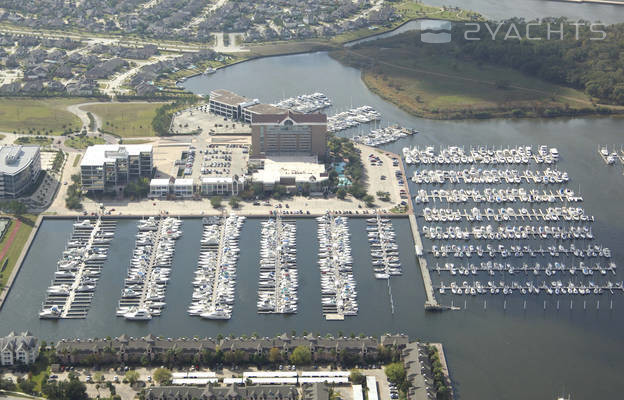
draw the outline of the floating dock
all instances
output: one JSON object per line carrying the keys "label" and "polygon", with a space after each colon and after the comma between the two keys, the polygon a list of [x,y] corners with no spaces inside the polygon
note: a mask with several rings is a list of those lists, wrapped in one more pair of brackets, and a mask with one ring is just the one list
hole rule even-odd
{"label": "floating dock", "polygon": [[201,248],[198,263],[198,267],[195,274],[192,302],[188,309],[189,315],[197,315],[206,319],[230,319],[233,310],[236,276],[236,267],[240,250],[238,246],[238,240],[245,217],[234,215],[227,216],[223,215],[219,217],[207,217],[203,219],[204,229],[201,241]]}
{"label": "floating dock", "polygon": [[284,220],[278,212],[274,219],[262,222],[259,277],[258,300],[257,306],[259,313],[268,313],[291,314],[297,312],[297,304],[298,274],[296,260],[296,222],[292,220]]}
{"label": "floating dock", "polygon": [[93,222],[87,219],[75,223],[73,233],[61,258],[58,263],[58,267],[51,285],[47,290],[48,295],[42,306],[39,318],[54,319],[73,319],[86,318],[104,262],[107,258],[108,251],[116,226],[116,222],[110,220],[104,221],[100,218]]}

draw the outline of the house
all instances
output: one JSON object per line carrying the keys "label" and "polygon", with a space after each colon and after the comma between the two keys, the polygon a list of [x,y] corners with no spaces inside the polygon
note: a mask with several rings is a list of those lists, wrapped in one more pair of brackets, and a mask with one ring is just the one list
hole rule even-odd
{"label": "house", "polygon": [[34,363],[39,353],[39,339],[26,331],[17,336],[13,331],[7,336],[0,338],[0,366],[10,366],[18,364],[24,364],[28,365]]}
{"label": "house", "polygon": [[[186,400],[199,399],[222,400],[298,400],[299,396],[296,386],[292,385],[263,385],[245,386],[241,387],[234,385],[226,387],[216,387],[210,384],[204,387],[188,387],[170,386],[152,387],[147,389],[145,395],[145,400]],[[310,397],[305,400],[325,400],[327,399]]]}
{"label": "house", "polygon": [[164,338],[151,335],[141,338],[135,338],[122,335],[114,339],[64,340],[59,341],[56,346],[56,353],[61,361],[69,364],[86,362],[94,357],[102,361],[137,363],[144,359],[162,361],[169,357],[174,357],[179,361],[192,362],[196,356],[205,352],[235,352],[241,354],[244,360],[248,360],[255,355],[266,355],[275,347],[286,356],[299,346],[309,347],[314,361],[328,361],[333,362],[345,357],[355,360],[375,359],[379,354],[380,344],[384,343],[399,350],[405,347],[409,339],[406,335],[386,335],[379,340],[372,337],[323,337],[312,335],[297,337],[284,334],[273,338],[250,338],[242,337],[217,340],[212,338]]}

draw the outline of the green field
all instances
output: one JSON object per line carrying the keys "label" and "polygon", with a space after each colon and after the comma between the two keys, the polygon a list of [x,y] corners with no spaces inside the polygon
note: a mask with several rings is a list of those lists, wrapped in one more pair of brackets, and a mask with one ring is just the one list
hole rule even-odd
{"label": "green field", "polygon": [[532,78],[512,69],[464,61],[415,48],[371,46],[353,50],[346,49],[331,53],[335,58],[344,63],[362,69],[362,80],[370,90],[416,116],[440,119],[495,117],[514,116],[541,116],[536,110],[573,110],[591,108],[591,101],[587,96],[578,90],[548,83],[536,78]]}
{"label": "green field", "polygon": [[86,136],[80,136],[76,137],[73,137],[65,141],[66,146],[81,150],[93,145],[98,144],[103,144],[107,142],[103,139],[98,137]]}
{"label": "green field", "polygon": [[102,120],[102,130],[123,137],[134,137],[155,136],[151,123],[156,113],[156,109],[164,103],[112,103],[110,104],[97,104],[84,106],[83,109],[92,113]]}
{"label": "green field", "polygon": [[76,154],[76,155],[73,162],[73,167],[77,167],[81,159],[81,154]]}
{"label": "green field", "polygon": [[82,98],[48,98],[44,99],[14,98],[0,97],[0,131],[21,133],[42,134],[46,132],[51,134],[58,135],[68,128],[80,129],[81,123],[79,118],[66,110],[67,106],[74,104],[79,104],[89,100]]}
{"label": "green field", "polygon": [[[14,239],[5,256],[8,260],[7,266],[0,277],[0,287],[4,287],[6,284],[9,277],[32,230],[37,217],[34,215],[22,215],[22,222]],[[0,251],[3,249],[15,228],[15,221],[11,221],[11,225],[0,242]],[[4,259],[0,261],[0,262],[4,264]]]}
{"label": "green field", "polygon": [[48,146],[52,144],[53,140],[52,138],[39,136],[34,137],[32,136],[23,136],[17,138],[14,143],[17,144],[25,145],[29,145]]}

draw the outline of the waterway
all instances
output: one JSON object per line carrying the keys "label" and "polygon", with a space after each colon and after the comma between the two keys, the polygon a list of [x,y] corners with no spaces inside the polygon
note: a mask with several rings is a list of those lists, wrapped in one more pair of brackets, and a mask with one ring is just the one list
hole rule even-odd
{"label": "waterway", "polygon": [[544,0],[424,0],[425,4],[437,6],[450,6],[478,12],[490,19],[500,20],[515,17],[521,17],[527,19],[537,19],[547,17],[565,16],[573,20],[600,21],[611,24],[624,21],[624,6],[591,4],[587,3],[574,3]]}
{"label": "waterway", "polygon": [[[574,399],[619,398],[624,386],[620,378],[624,365],[624,340],[621,333],[624,328],[624,296],[613,296],[613,310],[604,303],[600,309],[580,307],[542,310],[542,297],[528,298],[526,311],[522,306],[523,297],[514,296],[507,300],[507,309],[503,310],[502,299],[489,298],[487,311],[483,309],[483,297],[467,298],[467,310],[437,314],[424,313],[424,296],[407,219],[394,219],[404,276],[391,280],[396,314],[391,313],[385,282],[373,279],[364,221],[353,219],[350,224],[354,259],[354,273],[359,289],[359,315],[342,321],[325,321],[322,317],[320,303],[320,279],[317,262],[316,221],[308,219],[297,220],[300,313],[290,316],[257,314],[255,304],[258,272],[260,225],[258,219],[247,219],[241,234],[241,253],[233,317],[228,321],[204,321],[185,314],[192,293],[191,282],[198,255],[201,220],[184,220],[184,235],[177,244],[167,296],[167,307],[161,316],[145,323],[125,321],[114,316],[136,231],[136,221],[120,220],[87,320],[42,321],[37,314],[59,257],[71,233],[71,221],[45,221],[0,314],[0,334],[28,329],[44,338],[113,336],[123,333],[134,336],[150,333],[172,337],[177,336],[258,333],[262,335],[273,335],[284,331],[382,334],[386,332],[406,332],[413,338],[443,341],[460,399],[552,399],[563,391],[572,393]],[[208,93],[211,89],[224,88],[267,102],[288,96],[319,91],[326,93],[334,102],[334,111],[365,104],[375,107],[387,121],[418,129],[422,132],[385,148],[398,152],[404,145],[493,145],[544,144],[557,147],[562,155],[558,168],[568,171],[572,180],[569,186],[584,195],[583,207],[597,218],[593,231],[598,241],[614,250],[614,260],[621,268],[624,260],[621,248],[624,222],[620,199],[624,196],[624,178],[621,167],[607,168],[597,153],[598,144],[622,143],[623,119],[603,118],[534,120],[436,121],[414,118],[368,91],[360,79],[359,71],[341,65],[323,53],[255,60],[187,81],[186,86],[197,93]],[[623,280],[620,272],[614,279]]]}

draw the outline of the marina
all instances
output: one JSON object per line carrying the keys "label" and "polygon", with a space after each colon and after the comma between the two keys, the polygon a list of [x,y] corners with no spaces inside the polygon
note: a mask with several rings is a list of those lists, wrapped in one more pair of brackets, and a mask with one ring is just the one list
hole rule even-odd
{"label": "marina", "polygon": [[473,166],[469,169],[457,170],[428,170],[414,171],[412,182],[419,184],[441,184],[445,183],[460,184],[498,184],[502,183],[513,184],[529,183],[540,184],[560,184],[567,183],[569,179],[568,175],[565,171],[561,171],[548,168],[542,171],[541,170],[489,169],[480,169]]}
{"label": "marina", "polygon": [[615,165],[617,160],[624,166],[624,147],[622,146],[618,149],[613,145],[613,150],[609,150],[608,146],[600,146],[598,152],[603,160],[607,165]]}
{"label": "marina", "polygon": [[422,230],[425,238],[432,240],[447,240],[451,239],[478,240],[512,240],[527,239],[531,238],[536,239],[556,239],[561,241],[565,240],[594,239],[591,227],[583,226],[558,227],[525,225],[526,226],[506,225],[495,227],[491,225],[485,225],[483,226],[473,226],[469,228],[433,226],[423,226]]}
{"label": "marina", "polygon": [[47,297],[38,316],[43,319],[65,319],[86,318],[104,262],[107,258],[110,243],[115,231],[115,221],[104,221],[99,217],[96,221],[88,219],[80,220],[74,223],[71,238],[57,263],[57,269],[54,273],[54,278],[51,284],[47,289]]}
{"label": "marina", "polygon": [[395,241],[395,233],[390,219],[384,218],[377,214],[376,217],[367,219],[367,234],[371,252],[372,262],[375,279],[388,279],[392,276],[402,275],[402,270],[399,258],[398,246]]}
{"label": "marina", "polygon": [[367,106],[360,106],[362,107],[353,108],[343,112],[327,117],[327,132],[337,132],[356,127],[360,125],[380,120],[382,116],[373,107]]}
{"label": "marina", "polygon": [[550,207],[546,209],[535,209],[506,207],[494,209],[491,208],[481,209],[474,207],[469,211],[465,209],[437,208],[424,207],[422,217],[428,222],[453,222],[466,221],[473,222],[477,221],[492,220],[497,221],[522,220],[550,222],[564,221],[573,222],[593,222],[595,217],[585,214],[584,208],[578,207]]}
{"label": "marina", "polygon": [[447,165],[452,164],[474,164],[497,165],[530,164],[530,163],[541,164],[555,164],[559,158],[559,154],[558,149],[540,145],[535,151],[532,146],[499,147],[477,146],[472,146],[466,151],[464,147],[456,146],[441,146],[437,152],[433,146],[428,146],[422,149],[418,146],[412,147],[404,147],[402,150],[405,161],[408,165],[431,164]]}
{"label": "marina", "polygon": [[240,250],[238,244],[240,233],[245,217],[235,215],[223,216],[217,217],[206,217],[202,218],[203,230],[198,265],[193,282],[192,302],[188,309],[189,315],[199,316],[204,319],[231,319],[234,301],[236,280],[236,268]]}
{"label": "marina", "polygon": [[602,284],[597,284],[591,281],[587,284],[583,283],[576,283],[571,281],[565,282],[558,280],[549,282],[533,283],[532,281],[521,283],[514,281],[509,283],[502,281],[498,282],[488,281],[487,283],[479,281],[470,282],[464,281],[460,284],[456,282],[452,282],[448,284],[441,283],[437,288],[440,294],[464,295],[484,295],[491,294],[496,295],[500,294],[507,295],[511,295],[515,293],[519,293],[523,295],[537,295],[541,294],[556,295],[600,295],[607,292],[611,294],[624,292],[624,282],[615,282],[608,281]]}
{"label": "marina", "polygon": [[590,276],[596,273],[604,276],[610,273],[616,276],[616,264],[613,262],[602,264],[598,262],[594,264],[586,264],[582,262],[568,266],[564,263],[560,262],[549,262],[543,265],[537,262],[529,264],[525,262],[521,266],[518,264],[513,265],[509,263],[487,261],[486,262],[463,264],[445,263],[442,267],[437,262],[435,267],[430,270],[439,273],[447,272],[453,275],[467,276],[470,275],[478,275],[479,272],[486,272],[492,276],[498,273],[511,275],[524,273],[525,274],[539,275],[543,273],[547,276],[551,276],[558,274],[582,275]]}
{"label": "marina", "polygon": [[374,147],[377,147],[385,144],[392,143],[398,140],[418,133],[418,130],[406,128],[396,125],[392,125],[384,128],[382,127],[372,130],[367,134],[360,134],[350,138],[355,142]]}
{"label": "marina", "polygon": [[166,289],[169,279],[173,255],[175,251],[175,241],[182,236],[182,220],[170,217],[148,217],[150,218],[139,221],[134,250],[118,305],[116,314],[128,320],[150,320],[154,316],[159,316],[166,305],[165,301]]}
{"label": "marina", "polygon": [[316,218],[318,225],[319,255],[318,253],[321,278],[321,291],[322,311],[327,320],[342,320],[346,316],[353,316],[358,314],[358,308],[356,283],[353,273],[353,258],[351,254],[351,250],[348,227],[348,218],[327,213],[323,216]]}
{"label": "marina", "polygon": [[332,105],[332,101],[323,93],[316,92],[316,93],[300,95],[296,97],[290,97],[273,104],[272,105],[280,108],[302,113],[311,113],[319,111],[329,107]]}
{"label": "marina", "polygon": [[298,294],[298,276],[296,254],[296,222],[292,220],[288,221],[283,219],[279,212],[273,218],[262,222],[258,291],[258,300],[257,305],[259,313],[267,313],[290,314],[297,312]]}
{"label": "marina", "polygon": [[425,189],[419,189],[417,193],[414,197],[415,204],[432,202],[461,203],[471,202],[478,203],[507,203],[511,202],[540,203],[571,202],[583,202],[583,196],[576,195],[574,191],[568,188],[561,188],[556,191],[519,188],[486,188],[482,190],[468,189],[436,189],[429,191]]}
{"label": "marina", "polygon": [[560,255],[571,256],[578,258],[590,258],[594,257],[610,259],[612,255],[609,248],[598,245],[589,245],[585,248],[581,247],[577,247],[575,243],[571,243],[568,247],[561,245],[549,245],[545,248],[540,243],[539,247],[528,245],[514,245],[506,246],[501,244],[497,245],[488,244],[484,246],[480,245],[460,245],[456,244],[432,245],[430,252],[435,258],[442,257],[469,258],[475,255],[482,257],[523,257],[528,256],[532,257],[549,255],[553,257],[559,257]]}

